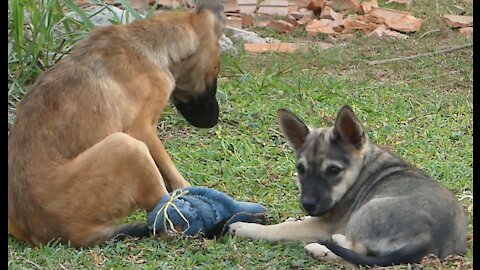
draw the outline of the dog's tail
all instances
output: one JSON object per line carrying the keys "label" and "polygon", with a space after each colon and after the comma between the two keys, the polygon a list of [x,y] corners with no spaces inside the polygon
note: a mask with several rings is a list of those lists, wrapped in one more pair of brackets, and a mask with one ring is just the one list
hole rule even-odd
{"label": "dog's tail", "polygon": [[412,263],[416,263],[420,261],[423,256],[427,255],[429,249],[428,245],[423,242],[417,242],[413,244],[405,246],[397,250],[385,255],[377,257],[362,255],[358,253],[353,250],[347,249],[333,242],[329,241],[325,241],[320,243],[320,244],[324,245],[331,251],[343,259],[357,266],[371,266],[385,267],[395,265]]}

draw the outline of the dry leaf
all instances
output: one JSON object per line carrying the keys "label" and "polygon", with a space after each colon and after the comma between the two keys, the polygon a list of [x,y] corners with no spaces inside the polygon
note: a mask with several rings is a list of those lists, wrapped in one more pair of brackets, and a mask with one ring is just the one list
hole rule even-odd
{"label": "dry leaf", "polygon": [[448,26],[453,27],[459,28],[460,27],[466,27],[473,26],[473,16],[465,16],[457,15],[445,14],[443,17],[445,20]]}
{"label": "dry leaf", "polygon": [[298,50],[304,50],[308,49],[303,45],[301,44],[289,43],[268,43],[263,44],[255,43],[245,43],[244,46],[245,51],[253,53],[270,52],[292,52]]}

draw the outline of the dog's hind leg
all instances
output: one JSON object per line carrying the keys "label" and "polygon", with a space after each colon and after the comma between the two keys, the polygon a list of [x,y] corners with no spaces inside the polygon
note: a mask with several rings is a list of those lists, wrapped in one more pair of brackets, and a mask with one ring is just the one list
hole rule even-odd
{"label": "dog's hind leg", "polygon": [[121,233],[136,236],[145,234],[145,226],[125,228],[125,227],[117,228],[116,223],[133,211],[137,207],[150,211],[155,207],[160,198],[168,193],[160,173],[152,158],[146,145],[142,142],[124,133],[114,133],[61,166],[55,180],[59,185],[58,196],[48,205],[49,209],[66,222],[57,225],[63,226],[64,235],[62,241],[69,240],[73,246],[90,246],[100,243]]}

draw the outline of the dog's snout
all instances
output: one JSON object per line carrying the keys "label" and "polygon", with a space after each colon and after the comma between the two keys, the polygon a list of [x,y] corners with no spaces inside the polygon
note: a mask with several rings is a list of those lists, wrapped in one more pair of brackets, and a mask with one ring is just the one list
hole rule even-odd
{"label": "dog's snout", "polygon": [[309,197],[302,197],[301,201],[303,209],[308,212],[313,212],[315,210],[316,206],[316,202],[315,198]]}

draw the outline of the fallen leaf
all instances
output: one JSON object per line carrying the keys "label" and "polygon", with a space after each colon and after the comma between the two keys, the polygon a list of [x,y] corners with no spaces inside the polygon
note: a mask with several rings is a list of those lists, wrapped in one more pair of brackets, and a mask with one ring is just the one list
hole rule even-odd
{"label": "fallen leaf", "polygon": [[299,50],[304,50],[308,49],[302,44],[288,43],[267,43],[263,44],[255,43],[245,43],[244,46],[245,51],[253,53],[270,52],[289,52],[287,53],[293,52]]}
{"label": "fallen leaf", "polygon": [[361,5],[363,12],[363,13],[367,14],[371,12],[372,7],[378,8],[378,4],[377,0],[371,0],[367,2],[362,2]]}
{"label": "fallen leaf", "polygon": [[466,27],[473,26],[473,16],[465,16],[457,15],[445,14],[443,17],[445,20],[448,26],[458,28],[462,27]]}
{"label": "fallen leaf", "polygon": [[473,37],[473,27],[463,27],[459,29],[459,32],[465,36],[471,38]]}

